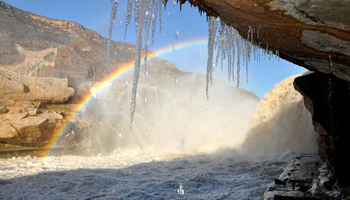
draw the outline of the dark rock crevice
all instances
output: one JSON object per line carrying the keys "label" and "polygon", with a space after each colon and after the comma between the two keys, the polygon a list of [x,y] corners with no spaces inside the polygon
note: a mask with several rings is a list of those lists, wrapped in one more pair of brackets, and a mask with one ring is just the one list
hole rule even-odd
{"label": "dark rock crevice", "polygon": [[350,186],[350,163],[348,162],[348,158],[350,135],[349,127],[350,117],[350,83],[340,79],[331,74],[315,73],[314,73],[296,78],[294,82],[295,89],[301,93],[304,96],[305,106],[312,114],[313,123],[317,132],[319,133],[318,144],[320,157],[328,166],[330,170],[335,171],[338,178],[338,184],[341,186]]}

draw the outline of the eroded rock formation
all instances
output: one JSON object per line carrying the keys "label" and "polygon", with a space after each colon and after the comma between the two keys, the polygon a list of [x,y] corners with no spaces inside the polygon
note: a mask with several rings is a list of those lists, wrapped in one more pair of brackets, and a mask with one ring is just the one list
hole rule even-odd
{"label": "eroded rock formation", "polygon": [[318,143],[319,153],[323,161],[327,163],[329,168],[335,171],[338,177],[339,185],[346,186],[350,184],[350,163],[348,162],[348,157],[350,136],[349,132],[350,112],[350,83],[339,79],[333,75],[329,75],[320,73],[314,73],[296,78],[294,83],[295,89],[299,91],[304,97],[305,106],[307,107],[312,114],[313,123],[316,131],[319,133]]}

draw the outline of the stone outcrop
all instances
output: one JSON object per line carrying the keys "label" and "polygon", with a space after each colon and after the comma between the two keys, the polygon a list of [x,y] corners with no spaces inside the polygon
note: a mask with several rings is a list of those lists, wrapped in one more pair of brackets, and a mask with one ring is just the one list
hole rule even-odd
{"label": "stone outcrop", "polygon": [[[63,104],[74,95],[74,89],[66,86],[60,86],[68,79],[56,79],[52,82],[50,78],[41,78],[31,77],[32,83],[36,83],[31,86],[28,86],[19,81],[11,72],[7,73],[1,73],[0,78],[0,143],[8,145],[27,146],[34,146],[38,147],[43,146],[61,125],[65,120],[63,116],[54,111],[44,108],[42,102],[46,104]],[[3,72],[8,72],[7,70],[1,70]],[[16,80],[11,80],[14,76]]]}
{"label": "stone outcrop", "polygon": [[52,103],[63,103],[67,101],[68,99],[74,95],[74,89],[69,87],[55,86],[50,86],[48,87],[29,87],[30,91],[27,95],[27,99],[31,101],[44,101]]}
{"label": "stone outcrop", "polygon": [[333,187],[335,183],[334,175],[331,171],[326,168],[325,163],[322,164],[322,162],[317,155],[305,155],[299,156],[293,159],[288,165],[278,179],[275,179],[274,182],[270,183],[267,189],[264,194],[264,200],[287,200],[291,199],[308,200],[325,200],[344,199],[338,187]]}
{"label": "stone outcrop", "polygon": [[43,146],[61,125],[65,120],[62,115],[58,114],[57,112],[48,110],[43,108],[38,108],[42,103],[35,101],[24,101],[4,100],[0,101],[1,108],[6,108],[7,112],[0,113],[0,143],[11,145],[24,146],[37,146],[35,147]]}
{"label": "stone outcrop", "polygon": [[303,95],[306,108],[311,112],[314,126],[319,135],[318,141],[319,153],[322,160],[327,163],[329,168],[335,172],[338,178],[339,185],[344,186],[350,186],[350,164],[348,161],[348,157],[350,136],[349,132],[350,112],[350,83],[338,78],[333,75],[318,73],[313,73],[296,78],[294,82],[295,89],[299,91]]}

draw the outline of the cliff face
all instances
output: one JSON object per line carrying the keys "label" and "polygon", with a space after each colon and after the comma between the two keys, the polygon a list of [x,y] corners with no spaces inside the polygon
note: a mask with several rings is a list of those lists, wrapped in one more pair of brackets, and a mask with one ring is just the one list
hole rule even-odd
{"label": "cliff face", "polygon": [[[106,71],[107,39],[102,37],[94,31],[87,29],[78,23],[51,19],[20,10],[0,2],[0,67],[6,68],[12,71],[20,72],[22,74],[30,72],[39,76],[50,76],[62,78],[69,78],[71,87],[77,85],[76,81],[83,80],[87,77],[91,80],[99,80],[107,74]],[[120,42],[111,42],[111,66],[112,70],[129,61],[134,58],[134,46],[132,45]],[[118,52],[117,56],[114,52]]]}

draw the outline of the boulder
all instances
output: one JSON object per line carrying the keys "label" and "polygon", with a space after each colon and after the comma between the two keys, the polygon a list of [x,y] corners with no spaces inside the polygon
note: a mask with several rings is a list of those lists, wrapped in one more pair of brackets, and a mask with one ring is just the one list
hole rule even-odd
{"label": "boulder", "polygon": [[315,73],[295,78],[294,85],[295,89],[303,95],[306,108],[311,112],[313,122],[315,129],[319,134],[318,143],[319,153],[322,160],[327,163],[329,169],[335,172],[338,178],[338,184],[341,186],[350,186],[350,164],[348,161],[348,154],[350,151],[348,144],[350,140],[349,124],[350,120],[350,83],[346,81],[342,80],[331,74]]}
{"label": "boulder", "polygon": [[74,89],[69,87],[59,86],[50,86],[48,87],[29,87],[30,91],[27,95],[27,100],[34,101],[44,101],[52,103],[63,103],[67,101],[68,99],[74,95]]}
{"label": "boulder", "polygon": [[29,116],[20,120],[10,121],[12,122],[12,126],[20,133],[20,137],[23,142],[27,145],[32,146],[40,146],[40,142],[44,141],[51,137],[54,133],[56,129],[60,127],[61,123],[61,121],[63,118],[62,116],[54,112],[46,112],[35,116]]}

